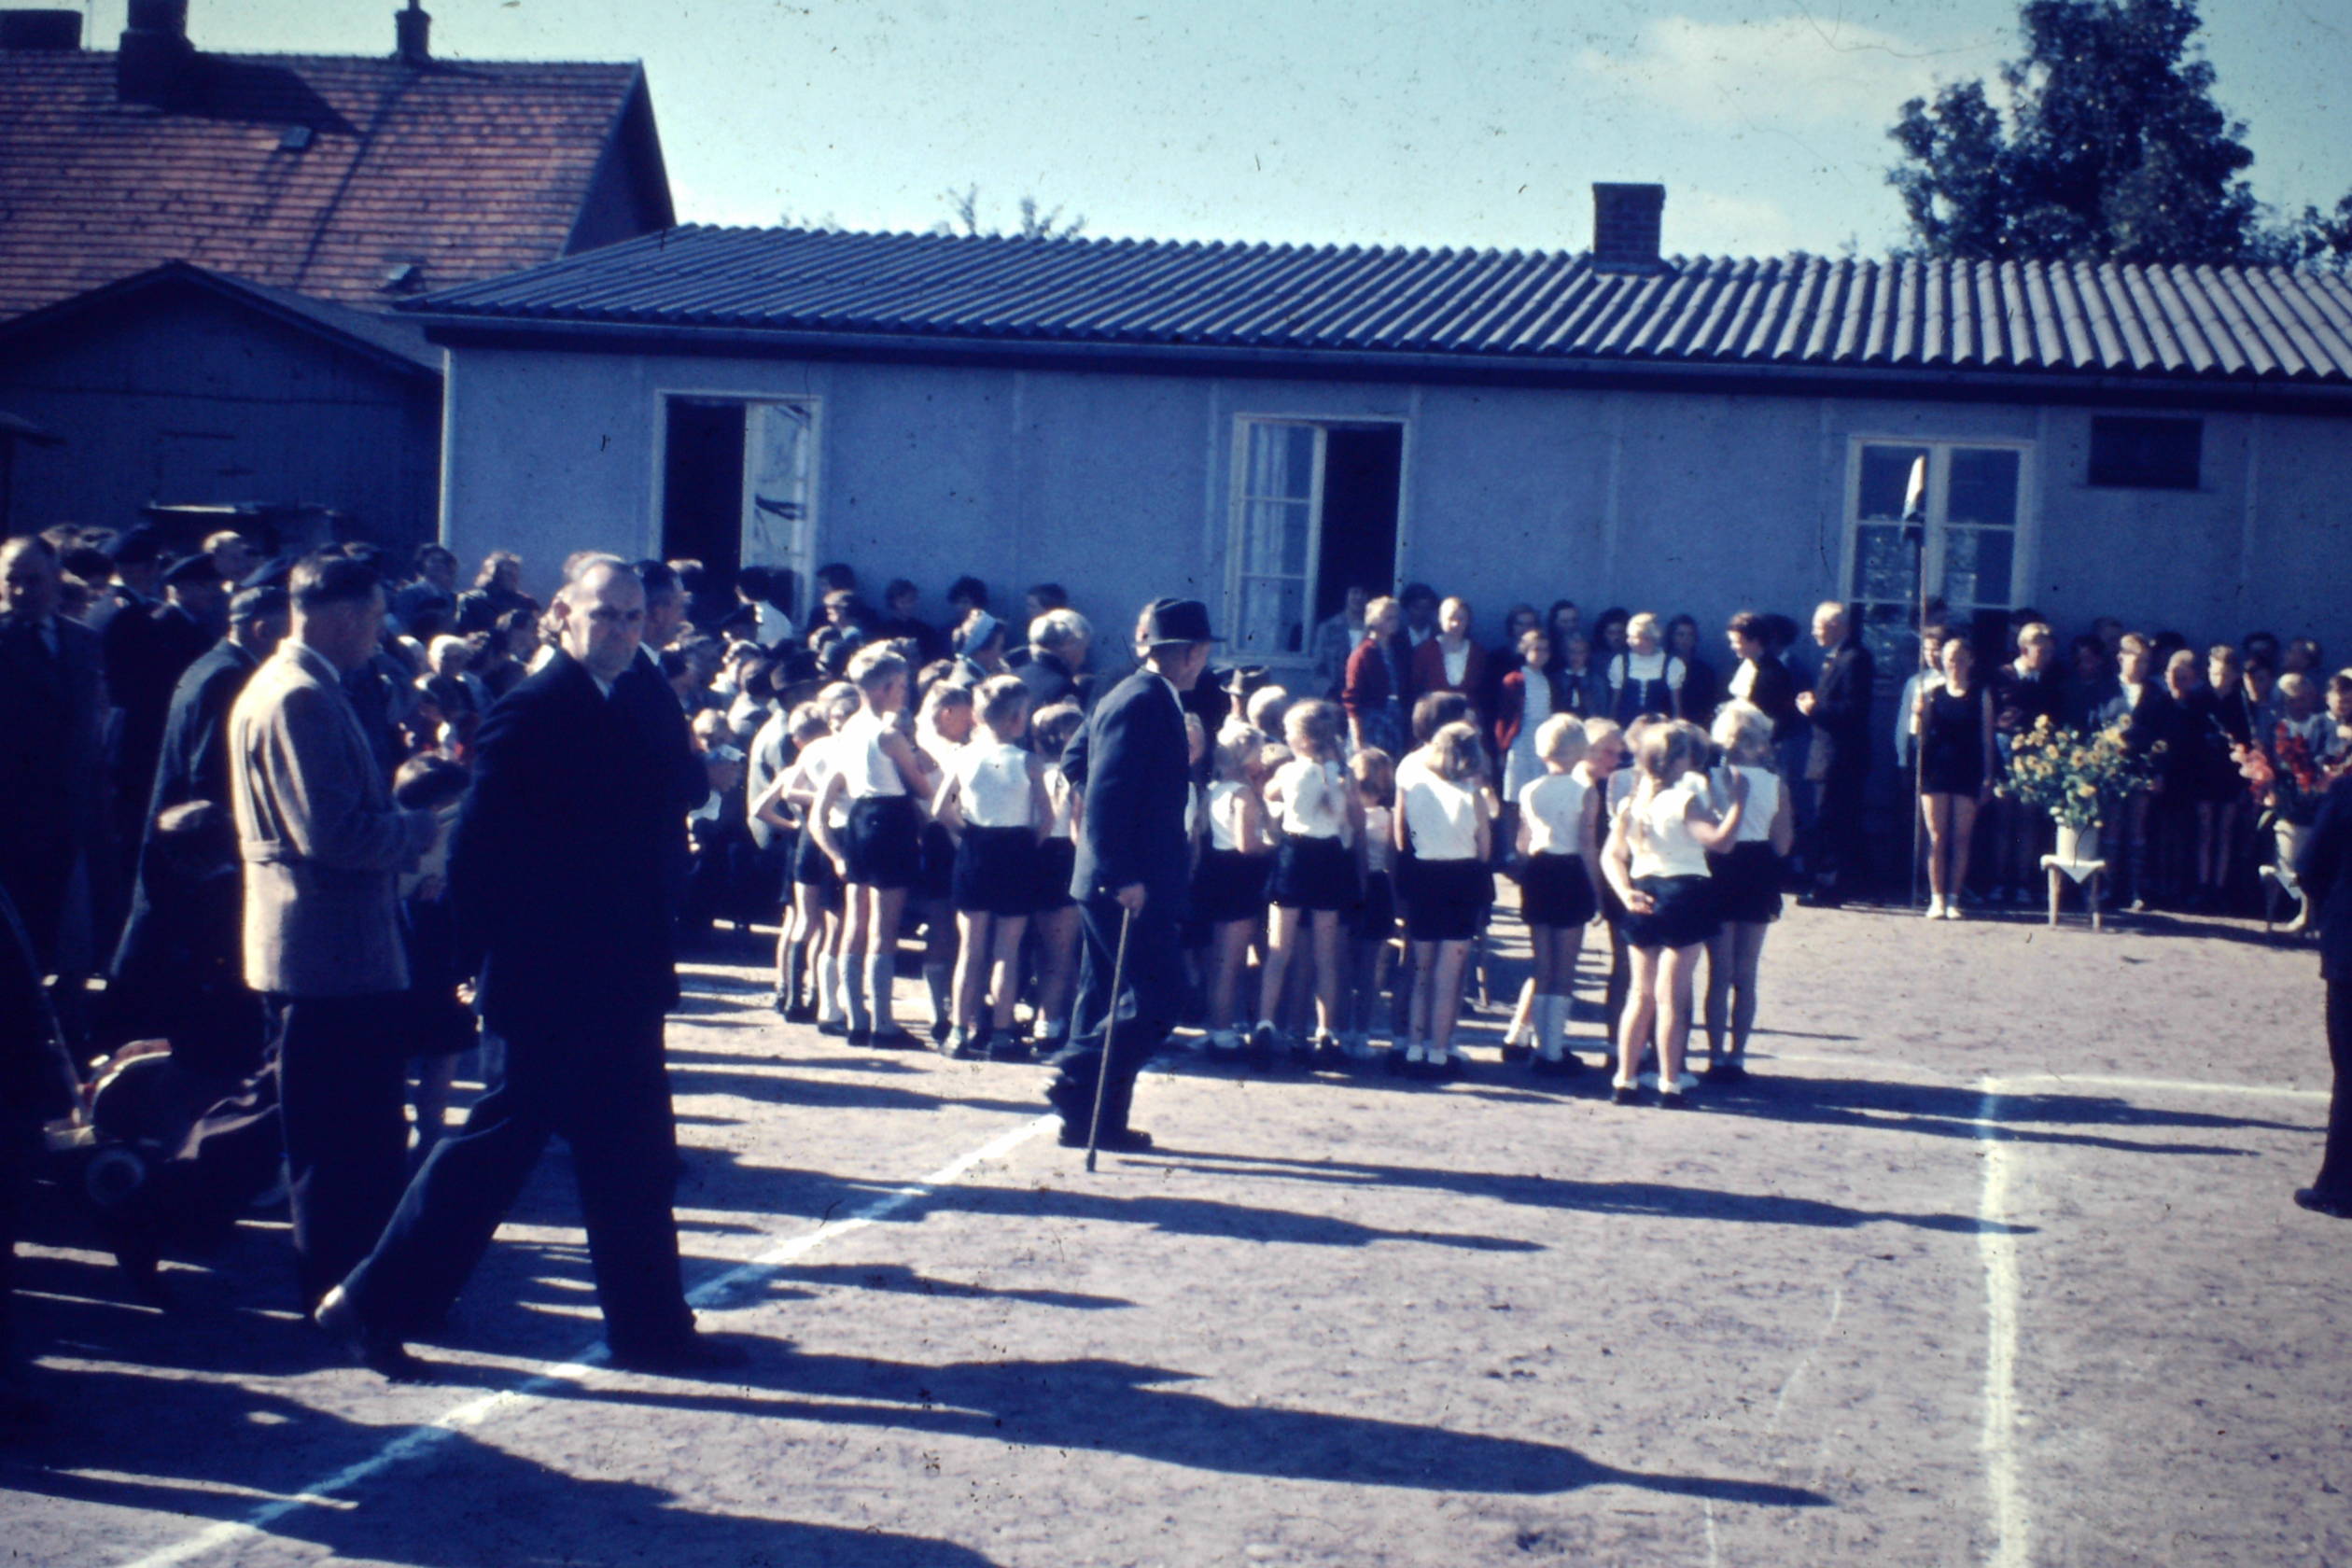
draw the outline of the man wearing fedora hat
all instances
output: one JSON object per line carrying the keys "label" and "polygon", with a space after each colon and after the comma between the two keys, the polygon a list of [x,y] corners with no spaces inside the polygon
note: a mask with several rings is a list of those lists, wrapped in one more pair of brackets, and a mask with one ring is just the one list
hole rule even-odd
{"label": "man wearing fedora hat", "polygon": [[[1179,932],[1190,872],[1183,817],[1191,785],[1183,699],[1207,667],[1213,637],[1206,607],[1197,600],[1162,598],[1144,609],[1135,636],[1141,665],[1101,699],[1064,756],[1064,773],[1082,796],[1071,886],[1085,937],[1078,1001],[1069,1045],[1051,1058],[1057,1071],[1047,1098],[1063,1117],[1062,1144],[1085,1147],[1101,1078],[1100,1147],[1131,1151],[1150,1147],[1150,1138],[1127,1124],[1135,1074],[1174,1027],[1186,990]],[[1127,932],[1124,964],[1118,959],[1123,922]]]}

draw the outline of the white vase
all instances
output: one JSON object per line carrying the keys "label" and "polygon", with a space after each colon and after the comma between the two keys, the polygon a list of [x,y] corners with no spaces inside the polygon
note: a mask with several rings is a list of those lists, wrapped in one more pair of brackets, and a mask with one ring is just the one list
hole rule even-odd
{"label": "white vase", "polygon": [[2100,825],[2095,823],[2078,827],[2062,821],[2057,824],[2055,856],[2062,861],[2069,864],[2079,864],[2099,860]]}
{"label": "white vase", "polygon": [[2294,822],[2281,819],[2274,823],[2275,848],[2275,866],[2280,871],[2282,883],[2300,896],[2299,886],[2295,874],[2302,851],[2312,832],[2312,825]]}

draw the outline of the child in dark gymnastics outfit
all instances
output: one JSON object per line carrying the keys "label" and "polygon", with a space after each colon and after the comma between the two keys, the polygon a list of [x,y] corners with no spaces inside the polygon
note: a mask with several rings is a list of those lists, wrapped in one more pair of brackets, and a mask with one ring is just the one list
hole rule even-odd
{"label": "child in dark gymnastics outfit", "polygon": [[[807,742],[794,761],[778,777],[763,808],[771,813],[770,820],[793,820],[801,825],[792,862],[796,918],[809,940],[806,972],[812,975],[813,1016],[820,1032],[835,1035],[847,1031],[842,887],[837,870],[813,828],[817,801],[833,776],[839,730],[859,708],[860,698],[855,686],[844,681],[823,689],[814,703],[828,728],[822,735]],[[836,833],[847,831],[846,805],[834,797],[833,827]]]}
{"label": "child in dark gymnastics outfit", "polygon": [[1573,1073],[1583,1065],[1566,1047],[1565,1036],[1574,980],[1584,930],[1598,907],[1599,838],[1602,795],[1580,770],[1589,749],[1583,721],[1563,713],[1545,720],[1534,735],[1533,754],[1546,772],[1523,784],[1517,804],[1522,918],[1528,928],[1533,966],[1505,1044],[1533,1050],[1532,1071],[1541,1074]]}
{"label": "child in dark gymnastics outfit", "polygon": [[[1027,728],[1029,692],[1018,676],[993,676],[977,689],[975,707],[987,735],[959,749],[937,797],[937,817],[957,840],[951,897],[959,924],[959,955],[954,986],[954,1025],[947,1041],[948,1055],[962,1058],[1016,1059],[1027,1055],[1013,1034],[1023,934],[1036,898],[1040,837],[1050,813],[1043,761],[1018,743]],[[982,1017],[983,996],[991,997],[988,1015]]]}
{"label": "child in dark gymnastics outfit", "polygon": [[1268,931],[1260,992],[1259,1021],[1249,1043],[1253,1066],[1270,1068],[1282,1042],[1275,1022],[1302,923],[1312,932],[1317,1027],[1311,1044],[1315,1066],[1337,1066],[1342,1056],[1337,1040],[1341,915],[1360,899],[1354,843],[1361,831],[1360,810],[1339,753],[1344,722],[1339,707],[1317,698],[1290,707],[1282,723],[1294,757],[1266,785],[1267,815],[1280,830],[1268,891]]}
{"label": "child in dark gymnastics outfit", "polygon": [[1772,721],[1758,707],[1735,699],[1719,708],[1711,735],[1724,760],[1711,774],[1711,791],[1718,808],[1729,802],[1729,768],[1737,766],[1748,788],[1745,804],[1732,844],[1723,852],[1709,855],[1719,927],[1708,945],[1708,978],[1705,1023],[1709,1063],[1703,1075],[1710,1082],[1736,1081],[1745,1076],[1744,1055],[1757,1009],[1757,983],[1761,953],[1771,924],[1780,918],[1785,859],[1794,842],[1794,813],[1775,764],[1777,752]]}
{"label": "child in dark gymnastics outfit", "polygon": [[[834,768],[812,813],[812,828],[844,882],[846,962],[854,966],[847,979],[850,1044],[904,1048],[917,1043],[893,1021],[890,1011],[896,937],[908,891],[919,879],[923,811],[917,803],[930,799],[935,784],[922,757],[900,725],[908,694],[908,665],[885,644],[860,649],[845,671],[861,694],[861,706],[833,738]],[[835,830],[830,810],[838,800],[847,802],[846,829]]]}
{"label": "child in dark gymnastics outfit", "polygon": [[1205,836],[1192,883],[1192,914],[1209,929],[1206,1051],[1213,1059],[1235,1060],[1243,1053],[1239,993],[1248,948],[1265,910],[1270,856],[1265,833],[1261,748],[1253,731],[1234,726],[1215,749],[1214,776],[1207,788]]}
{"label": "child in dark gymnastics outfit", "polygon": [[1685,721],[1672,721],[1647,730],[1636,749],[1636,781],[1616,815],[1603,856],[1604,873],[1627,912],[1622,924],[1632,968],[1620,1033],[1614,1097],[1622,1105],[1637,1098],[1636,1070],[1655,1028],[1659,1058],[1659,1105],[1678,1107],[1694,1081],[1683,1071],[1697,955],[1716,926],[1707,853],[1730,847],[1743,814],[1747,783],[1735,764],[1725,767],[1730,805],[1719,819],[1710,804],[1706,769],[1710,746],[1706,733]]}

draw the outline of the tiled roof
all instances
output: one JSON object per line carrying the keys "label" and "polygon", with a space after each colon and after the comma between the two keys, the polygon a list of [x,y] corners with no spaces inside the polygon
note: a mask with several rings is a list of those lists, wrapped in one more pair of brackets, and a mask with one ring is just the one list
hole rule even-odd
{"label": "tiled roof", "polygon": [[444,292],[404,307],[441,316],[1011,341],[1477,357],[1534,363],[1619,362],[1923,372],[2043,371],[2322,385],[2352,385],[2352,288],[2340,277],[2283,268],[1676,258],[1647,273],[1602,270],[1582,254],[987,238],[686,227]]}
{"label": "tiled roof", "polygon": [[188,106],[165,113],[119,103],[113,53],[28,50],[0,52],[0,316],[51,303],[175,258],[272,286],[376,309],[399,297],[384,287],[392,268],[415,262],[410,291],[511,272],[563,255],[601,158],[643,82],[635,64],[436,63],[418,70],[392,59],[197,55]]}

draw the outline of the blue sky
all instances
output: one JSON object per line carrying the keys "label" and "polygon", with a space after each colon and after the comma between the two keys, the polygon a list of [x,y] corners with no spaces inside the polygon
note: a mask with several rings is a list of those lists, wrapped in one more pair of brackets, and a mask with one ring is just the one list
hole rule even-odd
{"label": "blue sky", "polygon": [[[1089,234],[1575,249],[1589,240],[1591,181],[1654,180],[1667,184],[1666,247],[1681,254],[1882,251],[1901,240],[1900,208],[1883,177],[1894,149],[1883,134],[1904,99],[1945,78],[1986,75],[2014,48],[2015,0],[1916,0],[1900,5],[1694,1],[1666,7],[1613,0],[1186,0],[947,2],[944,0],[430,0],[436,52],[457,58],[637,59],[646,63],[680,217],[732,224],[828,217],[852,228],[924,229],[946,215],[944,190],[977,184],[985,213],[1007,222],[1024,191],[1085,217]],[[2338,0],[2208,0],[2204,36],[2224,105],[2249,123],[2257,194],[2279,206],[2329,205],[2352,188],[2345,84],[2352,77],[2352,9]],[[201,47],[242,51],[388,52],[397,0],[190,0],[190,34]],[[124,0],[89,0],[91,41],[111,49]]]}

